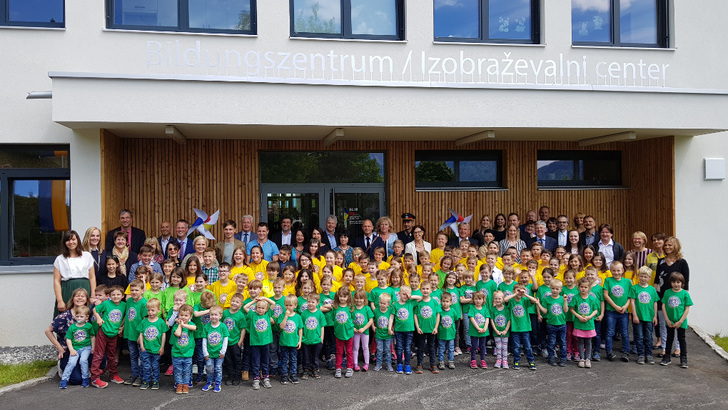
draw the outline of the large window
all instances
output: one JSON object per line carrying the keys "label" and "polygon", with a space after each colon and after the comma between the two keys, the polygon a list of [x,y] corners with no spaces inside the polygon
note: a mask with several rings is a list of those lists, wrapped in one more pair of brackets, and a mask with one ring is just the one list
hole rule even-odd
{"label": "large window", "polygon": [[498,151],[415,151],[415,185],[417,189],[428,190],[464,190],[498,188],[503,187],[501,163],[502,153]]}
{"label": "large window", "polygon": [[70,180],[68,146],[32,146],[0,145],[0,264],[22,264],[51,263],[60,251],[61,232],[68,230],[70,225]]}
{"label": "large window", "polygon": [[13,26],[54,27],[64,28],[64,0],[0,0],[0,25]]}
{"label": "large window", "polygon": [[434,36],[437,41],[480,42],[531,43],[540,43],[538,0],[434,0]]}
{"label": "large window", "polygon": [[538,187],[579,187],[622,186],[622,167],[620,151],[538,151],[537,169]]}
{"label": "large window", "polygon": [[403,6],[403,0],[290,0],[291,20],[291,35],[295,37],[342,38],[400,40],[404,39]]}
{"label": "large window", "polygon": [[668,47],[667,20],[667,0],[572,0],[572,37],[574,45],[599,45],[631,47]]}
{"label": "large window", "polygon": [[112,28],[146,30],[197,32],[210,32],[252,34],[256,34],[256,0],[107,0],[107,27]]}

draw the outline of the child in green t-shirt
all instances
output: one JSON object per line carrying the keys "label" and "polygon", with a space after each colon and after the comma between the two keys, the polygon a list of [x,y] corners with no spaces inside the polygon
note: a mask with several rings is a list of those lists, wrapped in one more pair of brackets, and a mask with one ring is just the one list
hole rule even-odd
{"label": "child in green t-shirt", "polygon": [[594,323],[594,319],[599,312],[599,301],[594,297],[590,295],[591,284],[588,278],[580,278],[578,286],[579,294],[575,295],[569,303],[569,307],[574,319],[574,328],[573,333],[577,340],[578,353],[580,358],[578,366],[581,368],[591,368],[591,360],[592,338],[596,336]]}
{"label": "child in green t-shirt", "polygon": [[421,296],[412,296],[410,286],[400,286],[399,299],[392,304],[392,312],[389,326],[393,329],[396,342],[397,370],[398,374],[404,373],[410,375],[412,371],[410,363],[411,357],[411,346],[415,327],[414,314],[414,309]]}
{"label": "child in green t-shirt", "polygon": [[542,323],[546,323],[548,339],[548,363],[552,366],[556,366],[555,347],[557,343],[560,347],[560,360],[557,364],[561,367],[566,367],[566,349],[562,347],[566,346],[566,313],[568,310],[568,305],[565,300],[561,295],[562,287],[562,282],[557,279],[552,279],[551,268],[545,268],[543,274],[545,284],[548,277],[549,287],[548,292],[543,291],[543,286],[539,288],[539,305],[538,303],[539,314],[543,316]]}
{"label": "child in green t-shirt", "polygon": [[75,321],[68,329],[66,333],[66,342],[70,356],[63,373],[59,387],[66,390],[68,382],[73,371],[77,364],[80,364],[82,377],[82,387],[88,387],[90,376],[88,359],[94,347],[96,331],[94,327],[88,320],[90,313],[89,307],[82,305],[73,308],[73,317]]}
{"label": "child in green t-shirt", "polygon": [[281,367],[281,384],[298,383],[297,374],[297,364],[298,350],[301,346],[303,337],[303,326],[301,316],[296,312],[297,304],[297,298],[293,294],[285,297],[285,311],[280,323],[279,352]]}
{"label": "child in green t-shirt", "polygon": [[376,353],[376,365],[374,371],[380,371],[385,363],[388,371],[394,371],[391,362],[392,339],[393,333],[389,326],[391,313],[391,294],[384,292],[379,295],[378,303],[377,307],[374,311],[374,319],[373,326],[375,329],[375,339],[377,348]]}
{"label": "child in green t-shirt", "polygon": [[634,341],[638,355],[637,364],[643,364],[647,363],[651,364],[655,363],[652,353],[652,337],[654,326],[658,324],[657,315],[657,308],[658,296],[654,287],[649,285],[652,273],[651,268],[644,266],[639,269],[637,276],[638,283],[631,287],[629,295],[633,321]]}
{"label": "child in green t-shirt", "polygon": [[241,381],[242,363],[242,346],[247,325],[247,319],[246,314],[242,308],[244,299],[243,295],[239,293],[235,293],[229,298],[230,308],[223,311],[223,321],[227,327],[229,332],[228,344],[223,364],[229,377],[225,384],[239,385]]}
{"label": "child in green t-shirt", "polygon": [[440,320],[435,327],[433,331],[437,335],[439,347],[438,352],[438,358],[439,362],[438,367],[441,370],[446,367],[445,354],[447,354],[447,367],[450,369],[455,369],[454,358],[454,344],[456,329],[456,323],[458,316],[456,310],[451,308],[453,296],[450,292],[443,292],[441,299],[441,305]]}
{"label": "child in green t-shirt", "polygon": [[603,288],[601,285],[601,280],[598,269],[592,265],[585,267],[585,276],[590,282],[591,289],[589,293],[599,301],[599,313],[594,319],[596,336],[592,341],[592,360],[596,362],[600,362],[600,355],[599,353],[601,344],[603,339],[601,330],[602,324],[602,320],[605,314],[605,306]]}
{"label": "child in green t-shirt", "polygon": [[509,368],[508,361],[508,340],[510,328],[510,313],[504,304],[504,300],[505,296],[503,292],[498,290],[493,293],[493,307],[491,313],[492,320],[491,323],[494,333],[495,351],[497,358],[495,365],[496,368]]}
{"label": "child in green t-shirt", "polygon": [[486,297],[482,292],[476,292],[472,298],[473,303],[469,307],[468,316],[470,324],[468,332],[472,342],[471,353],[471,360],[470,367],[477,370],[476,354],[479,349],[480,352],[480,367],[487,370],[487,364],[485,360],[486,354],[486,337],[488,334],[490,315],[488,307],[485,305]]}
{"label": "child in green t-shirt", "polygon": [[165,313],[162,308],[165,304],[164,293],[162,289],[162,285],[164,284],[164,277],[162,273],[158,272],[152,272],[149,279],[150,289],[144,292],[143,298],[148,301],[152,299],[158,299],[161,303],[159,312],[163,318]]}
{"label": "child in green t-shirt", "polygon": [[139,333],[137,328],[139,324],[147,315],[147,301],[142,295],[145,288],[145,284],[142,280],[136,279],[129,284],[130,296],[126,301],[126,315],[123,336],[127,341],[130,358],[132,375],[123,383],[137,387],[141,386],[142,375],[140,365],[140,354],[138,342]]}
{"label": "child in green t-shirt", "polygon": [[520,369],[521,346],[523,347],[531,370],[536,370],[536,368],[530,340],[531,324],[531,319],[528,313],[529,306],[538,303],[537,299],[527,293],[525,286],[520,283],[514,284],[513,295],[506,296],[504,300],[508,305],[511,315],[511,334],[513,341],[514,369]]}
{"label": "child in green t-shirt", "polygon": [[608,360],[613,361],[616,357],[612,350],[613,342],[613,337],[617,331],[621,336],[621,360],[628,363],[630,350],[628,326],[629,320],[629,316],[628,309],[630,305],[629,296],[629,292],[632,284],[631,280],[623,277],[624,269],[622,263],[618,261],[614,261],[610,266],[612,277],[608,278],[604,281],[604,287],[603,292],[606,310],[607,328],[607,333],[605,343],[606,351]]}
{"label": "child in green t-shirt", "polygon": [[[674,328],[677,332],[680,351],[680,368],[688,368],[687,353],[687,348],[685,334],[687,327],[687,317],[693,302],[688,292],[683,289],[685,282],[684,276],[678,272],[670,274],[669,281],[673,288],[666,290],[661,300],[662,306],[662,310],[668,330],[665,352],[671,352],[675,334]],[[671,363],[670,355],[666,353],[660,363],[661,365],[665,366]]]}
{"label": "child in green t-shirt", "polygon": [[193,317],[193,321],[196,327],[194,335],[195,341],[195,349],[192,363],[197,365],[198,373],[193,380],[196,385],[206,379],[205,373],[205,361],[202,347],[205,336],[204,326],[210,323],[210,308],[216,304],[215,296],[212,292],[207,291],[200,293],[200,301],[193,306],[194,312]]}
{"label": "child in green t-shirt", "polygon": [[145,390],[151,387],[152,391],[159,389],[159,359],[163,355],[168,327],[165,321],[160,318],[161,302],[159,299],[152,299],[147,302],[147,317],[138,326],[139,335],[138,340],[142,365],[142,382],[140,389]]}
{"label": "child in green t-shirt", "polygon": [[[368,371],[369,367],[369,329],[373,323],[373,313],[367,302],[367,293],[362,289],[355,291],[353,295],[354,301],[354,310],[352,313],[354,325],[353,357],[354,365],[354,372],[359,370]],[[360,347],[364,358],[364,364],[361,370],[358,364],[359,351]]]}
{"label": "child in green t-shirt", "polygon": [[451,272],[446,275],[444,284],[442,290],[443,294],[450,293],[451,297],[451,307],[456,316],[456,320],[454,324],[455,328],[454,351],[454,355],[461,355],[462,352],[459,346],[460,342],[460,330],[462,326],[462,309],[460,301],[461,293],[459,288],[460,284],[457,274],[455,272]]}
{"label": "child in green t-shirt", "polygon": [[[544,357],[544,353],[547,353],[547,348],[549,336],[546,317],[542,315],[541,310],[537,308],[536,310],[538,323],[538,332],[539,338],[536,344],[538,348],[540,348],[542,357]],[[547,267],[542,270],[541,274],[541,278],[543,282],[543,285],[539,286],[534,295],[542,304],[545,299],[550,297],[551,293],[550,286],[552,279],[554,279],[554,274],[552,269]]]}
{"label": "child in green t-shirt", "polygon": [[[573,358],[578,361],[577,340],[573,333],[574,327],[574,318],[570,310],[566,313],[567,329],[567,340],[566,344],[567,356],[567,361]],[[579,289],[576,285],[576,271],[572,269],[567,269],[564,273],[563,277],[564,279],[562,290],[565,301],[570,306],[573,297],[579,293]],[[579,260],[579,257],[574,260]]]}
{"label": "child in green t-shirt", "polygon": [[469,330],[471,323],[469,319],[469,312],[473,302],[473,296],[477,290],[475,284],[474,273],[468,270],[463,271],[464,264],[459,263],[456,267],[456,271],[460,276],[460,278],[463,283],[460,288],[460,299],[462,315],[462,330],[465,340],[466,350],[471,350],[471,333]]}
{"label": "child in green t-shirt", "polygon": [[208,391],[213,388],[215,392],[220,392],[222,380],[222,368],[229,341],[229,330],[226,324],[221,322],[223,315],[223,309],[220,305],[215,305],[210,308],[210,323],[206,324],[204,329],[205,335],[203,342],[203,354],[206,362],[207,382],[202,391]]}
{"label": "child in green t-shirt", "polygon": [[431,297],[432,289],[432,284],[428,281],[423,281],[420,287],[422,299],[417,305],[415,313],[415,326],[419,337],[417,349],[417,365],[415,371],[417,374],[422,373],[422,367],[425,351],[428,352],[430,359],[430,370],[434,375],[439,373],[436,363],[436,334],[433,333],[436,326],[439,321],[441,307],[439,302],[435,300]]}
{"label": "child in green t-shirt", "polygon": [[271,316],[269,308],[275,304],[271,299],[262,296],[258,296],[254,299],[249,301],[245,304],[244,309],[248,314],[247,320],[248,326],[247,332],[250,334],[250,357],[253,376],[253,390],[260,390],[261,381],[264,388],[271,388],[269,377],[269,349],[273,339],[272,332],[272,326],[274,322]]}
{"label": "child in green t-shirt", "polygon": [[[353,376],[353,360],[348,359],[353,357],[353,344],[354,326],[352,317],[353,305],[353,300],[349,287],[342,287],[336,293],[332,309],[334,312],[334,332],[336,348],[336,367],[335,378],[342,378],[342,365],[344,352],[346,352],[347,362],[347,367],[345,377],[349,378]],[[322,306],[320,309],[325,312],[331,309],[327,306]]]}
{"label": "child in green t-shirt", "polygon": [[285,279],[275,276],[279,274],[279,264],[276,262],[272,262],[265,268],[272,279],[273,296],[271,298],[275,303],[271,309],[271,316],[275,323],[272,328],[273,336],[273,342],[271,345],[270,358],[270,362],[269,366],[271,374],[278,374],[280,369],[276,368],[280,362],[279,341],[281,329],[279,325],[282,320],[285,313],[285,297],[283,293],[286,285]]}
{"label": "child in green t-shirt", "polygon": [[303,354],[303,375],[300,377],[305,380],[309,377],[320,378],[319,367],[319,358],[323,344],[324,336],[324,327],[326,320],[324,315],[318,308],[320,297],[317,293],[309,293],[307,301],[307,309],[301,312],[302,322],[304,327],[303,332],[302,346]]}
{"label": "child in green t-shirt", "polygon": [[173,325],[171,340],[172,349],[171,353],[174,371],[176,394],[185,394],[189,393],[189,388],[192,384],[192,357],[194,353],[194,333],[196,329],[196,325],[192,321],[194,310],[192,306],[186,304],[179,306],[178,315]]}
{"label": "child in green t-shirt", "polygon": [[118,338],[123,332],[122,327],[124,323],[124,318],[126,310],[126,304],[122,302],[124,290],[121,286],[111,286],[109,293],[109,299],[104,301],[95,308],[94,314],[97,322],[100,328],[97,334],[93,355],[93,359],[91,369],[91,385],[98,388],[104,388],[108,386],[108,383],[101,380],[100,377],[104,372],[99,368],[105,355],[107,358],[107,364],[106,369],[109,373],[110,379],[113,383],[121,384],[125,381],[118,376],[117,366],[116,349]]}

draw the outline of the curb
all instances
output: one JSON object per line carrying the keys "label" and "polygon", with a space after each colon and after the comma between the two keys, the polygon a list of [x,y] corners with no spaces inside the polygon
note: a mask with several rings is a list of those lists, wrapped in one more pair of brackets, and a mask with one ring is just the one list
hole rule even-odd
{"label": "curb", "polygon": [[45,376],[10,385],[0,388],[0,396],[10,392],[18,391],[50,380],[56,376],[58,371],[56,365],[47,372]]}
{"label": "curb", "polygon": [[724,359],[728,361],[728,354],[725,350],[715,343],[711,336],[701,328],[697,326],[690,325],[693,331],[720,356]]}

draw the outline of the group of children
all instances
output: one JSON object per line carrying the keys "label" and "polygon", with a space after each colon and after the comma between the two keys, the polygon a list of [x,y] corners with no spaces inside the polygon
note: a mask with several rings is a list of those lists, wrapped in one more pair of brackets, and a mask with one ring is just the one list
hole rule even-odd
{"label": "group of children", "polygon": [[[291,264],[284,253],[281,263],[262,261],[262,249],[253,246],[249,265],[243,247],[235,250],[232,266],[224,262],[215,268],[216,282],[208,284],[210,266],[193,256],[182,269],[172,260],[163,261],[161,274],[141,264],[128,288],[98,286],[91,311],[85,306],[74,308],[75,323],[66,336],[71,357],[59,387],[65,388],[71,371],[80,362],[84,386],[105,387],[109,384],[100,379],[104,357],[111,382],[152,389],[159,389],[160,360],[169,355],[172,363],[165,374],[174,375],[176,394],[186,394],[195,383],[204,383],[202,390],[220,392],[225,368],[225,384],[237,385],[252,378],[252,389],[271,388],[270,376],[279,374],[282,385],[321,376],[319,364],[322,360],[337,378],[351,378],[355,371],[386,370],[404,374],[423,373],[425,353],[429,356],[429,371],[435,374],[446,368],[455,369],[454,355],[462,354],[461,345],[470,350],[470,368],[488,368],[486,340],[492,339],[496,368],[509,368],[509,351],[513,354],[512,368],[519,369],[525,354],[528,368],[536,370],[534,347],[547,354],[549,365],[564,367],[569,359],[577,361],[579,368],[591,368],[592,360],[599,361],[599,345],[604,338],[607,358],[614,361],[613,342],[616,333],[622,337],[622,361],[629,361],[629,320],[633,322],[638,364],[652,363],[652,332],[657,320],[658,297],[652,284],[653,271],[643,266],[632,279],[625,278],[624,264],[616,260],[605,275],[597,266],[562,266],[556,258],[531,259],[522,252],[520,265],[507,252],[501,259],[494,250],[481,260],[472,255],[472,249],[444,254],[433,264],[427,251],[419,255],[419,266],[410,254],[384,259],[380,248],[371,262],[365,253],[357,252],[353,263],[346,267],[335,252],[298,255],[298,266]],[[660,300],[669,328],[686,329],[691,299],[678,272],[670,277],[671,287]],[[124,381],[117,373],[117,341],[124,338],[129,351],[132,374]],[[686,346],[680,364],[687,368]],[[414,369],[411,362],[413,346],[416,351]],[[669,353],[660,364],[670,364]],[[606,336],[600,335],[604,319]],[[94,355],[89,371],[89,353]]]}

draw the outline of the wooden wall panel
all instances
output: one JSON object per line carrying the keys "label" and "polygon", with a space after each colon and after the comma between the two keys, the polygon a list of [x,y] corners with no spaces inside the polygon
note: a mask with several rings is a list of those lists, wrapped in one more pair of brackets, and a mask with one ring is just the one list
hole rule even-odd
{"label": "wooden wall panel", "polygon": [[102,219],[100,229],[105,232],[118,226],[118,211],[126,207],[124,183],[124,178],[125,170],[123,153],[124,147],[122,140],[110,132],[102,129],[100,137],[101,177],[101,195],[102,201],[101,205]]}
{"label": "wooden wall panel", "polygon": [[260,215],[258,150],[308,151],[327,150],[368,151],[384,151],[386,158],[386,201],[389,214],[395,217],[395,227],[399,229],[398,216],[404,212],[413,212],[428,231],[427,238],[432,239],[438,227],[449,215],[448,208],[452,208],[465,216],[472,214],[476,225],[483,214],[518,212],[523,216],[526,211],[548,204],[553,217],[562,212],[572,218],[578,211],[593,215],[599,223],[607,221],[614,226],[616,239],[629,247],[631,232],[638,229],[648,234],[660,230],[670,233],[674,231],[674,199],[672,162],[673,138],[664,138],[628,143],[612,143],[584,149],[623,150],[625,189],[585,190],[537,190],[536,169],[537,150],[581,150],[575,142],[518,142],[484,141],[467,145],[464,149],[503,150],[504,182],[507,189],[493,191],[436,192],[417,192],[414,187],[414,150],[446,150],[463,149],[446,142],[395,142],[379,141],[339,142],[325,149],[319,141],[207,140],[188,140],[184,146],[162,139],[118,139],[105,132],[104,141],[122,156],[108,159],[103,168],[122,171],[103,179],[105,186],[121,186],[121,195],[116,194],[117,190],[104,189],[105,209],[108,215],[113,215],[109,227],[115,227],[116,212],[124,206],[135,211],[135,225],[156,234],[162,220],[193,219],[192,206],[212,212],[221,208],[221,220],[232,218],[239,222],[244,214]]}

